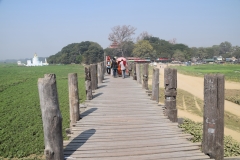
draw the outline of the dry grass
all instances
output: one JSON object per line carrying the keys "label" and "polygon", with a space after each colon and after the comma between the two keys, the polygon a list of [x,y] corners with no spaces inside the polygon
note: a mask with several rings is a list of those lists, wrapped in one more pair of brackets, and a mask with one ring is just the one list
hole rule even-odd
{"label": "dry grass", "polygon": [[225,89],[225,99],[232,102],[240,105],[240,90],[238,89]]}

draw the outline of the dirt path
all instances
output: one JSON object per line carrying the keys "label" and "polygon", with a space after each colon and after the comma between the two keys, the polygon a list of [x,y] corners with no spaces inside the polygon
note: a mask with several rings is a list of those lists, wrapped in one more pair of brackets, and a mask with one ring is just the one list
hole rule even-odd
{"label": "dirt path", "polygon": [[[185,75],[178,73],[177,76],[178,82],[177,87],[186,91],[203,100],[204,96],[203,91],[204,78],[202,77],[197,77]],[[230,112],[240,117],[240,106],[234,103],[225,100],[225,110]],[[240,89],[240,83],[234,82],[225,81],[225,88],[228,89]],[[160,71],[160,87],[164,87],[164,67],[167,67],[165,66],[161,66]]]}
{"label": "dirt path", "polygon": [[[204,97],[203,92],[204,78],[185,75],[178,73],[177,76],[178,81],[178,85],[177,87],[183,90],[187,91],[197,97],[203,100]],[[240,117],[240,106],[236,104],[225,100],[225,110],[230,112]],[[178,110],[178,117],[185,117],[198,122],[202,122],[203,120],[203,118],[194,114],[190,113],[185,110]],[[224,134],[226,135],[230,135],[236,140],[239,142],[240,142],[240,133],[233,130],[229,129],[225,127],[224,130]],[[225,81],[225,88],[228,89],[240,89],[240,83]],[[164,68],[167,67],[162,65],[161,68],[158,64],[158,66],[160,69],[160,87],[164,88]]]}

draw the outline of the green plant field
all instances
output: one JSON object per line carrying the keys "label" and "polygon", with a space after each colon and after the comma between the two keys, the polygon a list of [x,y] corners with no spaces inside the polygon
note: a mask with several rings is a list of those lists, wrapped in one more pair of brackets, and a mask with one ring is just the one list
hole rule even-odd
{"label": "green plant field", "polygon": [[[197,123],[189,119],[185,119],[183,124],[179,126],[181,127],[179,128],[183,128],[185,133],[188,133],[194,136],[194,138],[190,140],[193,142],[202,142],[203,126],[203,124],[201,123]],[[233,140],[231,136],[224,136],[224,157],[239,156],[240,154],[240,143],[236,142],[238,141]]]}
{"label": "green plant field", "polygon": [[240,65],[234,64],[209,64],[205,65],[201,65],[183,66],[170,66],[171,68],[175,68],[179,71],[178,72],[189,75],[198,76],[202,76],[202,77],[206,74],[216,74],[218,73],[223,74],[225,75],[225,79],[231,81],[240,82]]}
{"label": "green plant field", "polygon": [[83,66],[77,65],[57,65],[38,67],[20,67],[16,65],[12,65],[0,64],[0,136],[1,134],[0,142],[0,157],[5,157],[10,158],[14,157],[19,158],[28,156],[34,154],[42,155],[44,150],[44,144],[42,122],[39,98],[37,84],[38,78],[42,78],[47,73],[56,73],[58,94],[61,113],[63,118],[63,133],[64,139],[68,139],[64,130],[69,127],[69,111],[68,88],[68,73],[77,73],[78,75],[79,94],[81,102],[85,100],[84,71]]}
{"label": "green plant field", "polygon": [[237,104],[240,105],[240,90],[236,89],[225,89],[225,99],[232,102]]}

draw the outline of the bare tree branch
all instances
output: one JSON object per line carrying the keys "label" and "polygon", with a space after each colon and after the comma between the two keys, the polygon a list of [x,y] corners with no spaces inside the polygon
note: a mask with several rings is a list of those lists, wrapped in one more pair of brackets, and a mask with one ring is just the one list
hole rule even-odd
{"label": "bare tree branch", "polygon": [[169,40],[169,43],[174,44],[176,44],[176,38],[171,39],[173,40]]}
{"label": "bare tree branch", "polygon": [[117,42],[119,50],[122,52],[122,56],[124,56],[123,52],[124,52],[123,50],[124,42],[133,41],[132,35],[134,35],[136,30],[136,28],[129,25],[128,26],[126,25],[122,25],[124,26],[117,25],[119,26],[116,26],[111,29],[112,31],[113,32],[109,34],[108,39],[113,42]]}
{"label": "bare tree branch", "polygon": [[149,32],[145,31],[141,33],[137,38],[137,42],[141,40],[144,40],[145,37],[151,37],[153,35],[149,34],[147,33]]}

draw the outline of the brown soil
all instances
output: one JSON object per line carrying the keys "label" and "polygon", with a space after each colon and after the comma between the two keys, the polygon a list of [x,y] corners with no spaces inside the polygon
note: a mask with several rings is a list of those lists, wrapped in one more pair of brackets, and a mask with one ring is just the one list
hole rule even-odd
{"label": "brown soil", "polygon": [[[178,73],[177,76],[178,82],[177,87],[181,89],[185,90],[197,97],[201,99],[203,99],[204,95],[203,94],[203,90],[204,78],[202,77],[197,77],[185,75]],[[237,104],[225,100],[225,110],[236,115],[240,117],[240,106]],[[240,89],[240,83],[234,82],[225,81],[225,89]],[[160,70],[160,87],[164,87],[164,68],[167,66],[161,65]]]}
{"label": "brown soil", "polygon": [[[203,100],[204,96],[203,94],[204,82],[204,78],[202,77],[197,77],[185,75],[178,73],[177,76],[178,82],[177,87],[190,93],[199,98]],[[236,104],[225,100],[225,110],[230,112],[240,117],[240,106]],[[198,122],[202,122],[203,120],[203,118],[201,117],[188,112],[185,110],[178,110],[178,117],[185,117]],[[225,135],[230,135],[236,140],[239,142],[240,142],[240,133],[233,130],[229,129],[225,127],[224,131]],[[225,81],[225,89],[240,89],[240,83],[234,82]],[[166,65],[158,65],[158,68],[160,68],[160,87],[164,88],[164,67],[165,69]]]}

